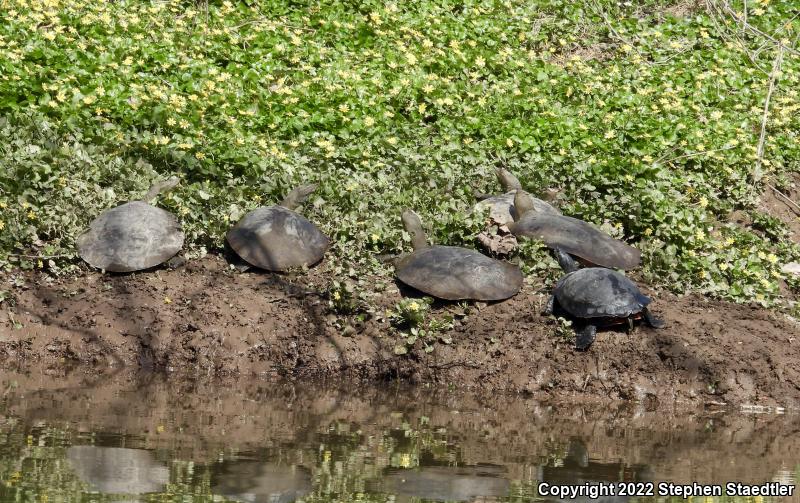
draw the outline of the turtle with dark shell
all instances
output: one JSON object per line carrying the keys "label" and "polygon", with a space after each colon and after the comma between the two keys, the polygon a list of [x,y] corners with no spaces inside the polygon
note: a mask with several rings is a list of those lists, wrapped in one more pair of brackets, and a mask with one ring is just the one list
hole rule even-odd
{"label": "turtle with dark shell", "polygon": [[320,261],[330,244],[330,239],[318,229],[316,225],[295,211],[316,188],[316,183],[295,188],[277,205],[258,208],[248,213],[232,228],[228,232],[226,238],[232,249],[245,261],[253,266],[266,270],[280,272],[293,268],[312,266]]}
{"label": "turtle with dark shell", "polygon": [[578,351],[588,349],[595,339],[598,326],[609,326],[626,323],[631,331],[635,320],[642,319],[652,328],[662,328],[665,323],[650,313],[647,306],[651,303],[651,299],[642,293],[632,281],[619,272],[610,269],[597,267],[577,269],[574,261],[562,252],[558,255],[559,263],[567,273],[556,285],[543,314],[550,314],[563,312],[576,322],[575,329],[576,334],[575,347]]}
{"label": "turtle with dark shell", "polygon": [[180,182],[176,176],[153,185],[142,200],[131,201],[103,212],[91,223],[89,229],[76,238],[79,255],[91,266],[111,272],[130,272],[151,268],[168,260],[179,252],[184,242],[184,235],[177,219],[172,213],[148,204],[161,193],[174,187]]}
{"label": "turtle with dark shell", "polygon": [[624,242],[613,238],[596,227],[582,220],[562,215],[547,214],[536,210],[530,196],[522,190],[518,190],[515,195],[516,219],[508,227],[514,235],[543,240],[544,244],[555,251],[557,255],[561,252],[569,254],[561,260],[572,260],[569,256],[577,257],[584,264],[625,270],[634,268],[640,265],[640,251]]}
{"label": "turtle with dark shell", "polygon": [[497,301],[509,298],[521,289],[523,277],[519,268],[509,263],[490,258],[475,250],[451,246],[429,246],[422,224],[417,214],[410,210],[405,210],[402,215],[404,227],[411,237],[413,252],[395,261],[396,275],[400,281],[424,293],[446,300],[460,300]]}

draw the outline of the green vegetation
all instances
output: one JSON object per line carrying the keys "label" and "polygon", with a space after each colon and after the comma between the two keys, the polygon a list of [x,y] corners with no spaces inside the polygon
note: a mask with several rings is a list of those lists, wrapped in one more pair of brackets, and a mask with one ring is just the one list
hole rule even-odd
{"label": "green vegetation", "polygon": [[[542,0],[535,1],[295,2],[168,2],[57,0],[0,0],[0,261],[0,267],[42,268],[59,274],[78,266],[73,239],[100,210],[141,194],[154,179],[179,173],[184,183],[159,203],[181,216],[191,253],[220,248],[226,229],[250,208],[277,201],[296,184],[319,181],[320,187],[303,210],[336,241],[324,266],[344,275],[351,271],[388,272],[375,256],[409,248],[398,218],[402,207],[417,209],[438,243],[471,245],[483,222],[470,213],[473,193],[498,191],[491,167],[509,167],[533,193],[549,187],[563,189],[564,212],[602,225],[642,249],[647,280],[680,291],[690,289],[737,301],[779,302],[780,264],[800,258],[800,250],[788,240],[785,223],[759,215],[756,203],[766,182],[783,188],[800,159],[800,60],[797,41],[800,25],[790,2],[709,0],[709,9],[656,1],[639,2]],[[535,247],[523,249],[518,257],[527,272],[553,262]],[[759,225],[747,229],[727,222],[726,215],[737,208],[751,214]]]}

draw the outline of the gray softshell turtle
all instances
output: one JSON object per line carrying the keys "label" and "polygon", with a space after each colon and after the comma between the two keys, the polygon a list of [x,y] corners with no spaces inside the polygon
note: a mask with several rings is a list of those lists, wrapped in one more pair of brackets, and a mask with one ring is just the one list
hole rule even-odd
{"label": "gray softshell turtle", "polygon": [[[516,213],[514,201],[517,190],[523,190],[522,185],[518,178],[509,171],[504,168],[496,168],[495,171],[498,179],[505,193],[484,198],[475,205],[476,210],[487,206],[489,209],[489,218],[499,226],[508,225],[514,222]],[[545,201],[531,196],[530,198],[536,212],[560,215],[560,211]]]}
{"label": "gray softshell turtle", "polygon": [[429,246],[417,213],[407,209],[401,216],[405,229],[411,236],[413,252],[397,260],[395,264],[396,274],[400,281],[418,290],[438,298],[449,300],[469,299],[483,301],[494,301],[506,299],[514,295],[521,289],[523,277],[519,268],[509,263],[490,258],[475,250],[450,246]]}
{"label": "gray softshell turtle", "polygon": [[316,188],[316,184],[299,186],[288,194],[282,202],[274,206],[258,208],[248,213],[232,228],[228,232],[226,238],[232,249],[246,262],[261,269],[279,272],[295,267],[312,266],[321,260],[330,243],[329,238],[307,219],[294,211]]}
{"label": "gray softshell turtle", "polygon": [[[555,251],[557,256],[567,254],[578,257],[583,262],[589,265],[627,270],[640,266],[640,251],[621,241],[613,238],[591,224],[578,219],[562,215],[546,214],[536,211],[529,194],[519,189],[515,195],[515,206],[518,214],[516,221],[509,225],[509,229],[516,235],[539,239]],[[560,257],[560,260],[571,261],[570,257]]]}
{"label": "gray softshell turtle", "polygon": [[[475,205],[474,209],[481,212],[487,207],[489,219],[487,229],[477,235],[477,240],[491,253],[499,255],[507,255],[514,251],[518,244],[516,237],[510,232],[508,225],[514,222],[516,214],[514,199],[517,190],[522,190],[522,186],[519,180],[509,171],[503,168],[496,168],[495,171],[498,179],[505,192],[499,195],[489,196],[477,196],[482,200]],[[537,212],[560,215],[559,211],[548,203],[535,197],[530,197]]]}
{"label": "gray softshell turtle", "polygon": [[564,254],[558,256],[560,265],[567,273],[556,285],[543,314],[551,314],[559,309],[577,321],[575,348],[579,350],[586,350],[595,340],[597,327],[626,323],[632,330],[634,320],[642,318],[651,327],[662,328],[664,323],[649,312],[647,306],[651,303],[651,299],[642,293],[632,281],[617,271],[598,267],[578,269],[572,260],[567,261],[568,257]]}
{"label": "gray softshell turtle", "polygon": [[176,186],[179,180],[176,176],[153,185],[142,200],[131,201],[103,212],[90,224],[90,228],[78,237],[76,241],[79,254],[91,266],[111,272],[129,272],[146,269],[163,263],[178,253],[183,246],[184,236],[177,218],[171,213],[148,204],[159,194]]}

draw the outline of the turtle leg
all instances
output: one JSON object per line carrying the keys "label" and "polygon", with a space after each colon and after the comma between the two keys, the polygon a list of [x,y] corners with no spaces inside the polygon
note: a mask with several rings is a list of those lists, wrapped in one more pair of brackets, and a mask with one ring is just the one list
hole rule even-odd
{"label": "turtle leg", "polygon": [[581,351],[588,349],[594,341],[596,336],[596,326],[592,324],[587,324],[579,328],[576,328],[576,332],[575,349]]}
{"label": "turtle leg", "polygon": [[629,333],[633,332],[634,328],[634,320],[632,317],[628,317],[627,319],[627,323],[628,333]]}
{"label": "turtle leg", "polygon": [[659,329],[664,327],[665,323],[662,319],[658,318],[650,312],[647,308],[643,308],[642,313],[645,320],[647,324],[651,327]]}
{"label": "turtle leg", "polygon": [[573,272],[579,269],[577,262],[566,252],[559,248],[554,248],[553,251],[558,262],[561,268],[567,273]]}
{"label": "turtle leg", "polygon": [[552,315],[554,310],[555,299],[555,295],[551,295],[549,298],[547,303],[543,311],[542,310],[542,315],[547,316]]}

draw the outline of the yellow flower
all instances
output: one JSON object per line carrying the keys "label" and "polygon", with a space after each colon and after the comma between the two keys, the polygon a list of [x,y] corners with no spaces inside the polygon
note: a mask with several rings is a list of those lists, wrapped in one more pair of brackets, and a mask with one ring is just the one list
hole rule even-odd
{"label": "yellow flower", "polygon": [[390,145],[396,145],[398,141],[399,140],[395,137],[391,137],[386,140]]}
{"label": "yellow flower", "polygon": [[374,243],[378,242],[379,238],[379,236],[378,235],[373,233],[372,235],[371,233],[371,239],[373,242]]}
{"label": "yellow flower", "polygon": [[169,126],[173,126],[176,125],[177,121],[173,118],[171,117],[167,119],[167,123]]}
{"label": "yellow flower", "polygon": [[409,305],[408,307],[410,311],[415,312],[417,312],[418,311],[420,307],[418,303],[416,301],[412,301]]}
{"label": "yellow flower", "polygon": [[5,224],[4,221],[0,220],[0,230],[3,230],[5,228]]}
{"label": "yellow flower", "polygon": [[334,300],[339,300],[341,299],[341,295],[337,290],[333,295]]}
{"label": "yellow flower", "polygon": [[364,124],[369,127],[373,126],[375,123],[375,119],[370,116],[368,116],[364,118]]}
{"label": "yellow flower", "polygon": [[29,220],[33,220],[37,218],[36,217],[35,213],[31,210],[27,212],[27,217]]}
{"label": "yellow flower", "polygon": [[197,152],[196,151],[195,156],[198,160],[201,160],[205,158],[205,154],[202,152]]}
{"label": "yellow flower", "polygon": [[719,269],[722,271],[724,271],[728,269],[729,267],[727,263],[722,263],[719,265]]}
{"label": "yellow flower", "polygon": [[509,139],[506,140],[506,145],[509,147],[513,147],[514,144],[513,140],[509,138]]}
{"label": "yellow flower", "polygon": [[485,59],[479,56],[479,57],[476,58],[475,62],[475,66],[481,68],[485,66]]}
{"label": "yellow flower", "polygon": [[424,114],[427,108],[427,105],[424,103],[422,103],[418,105],[418,111],[420,114]]}
{"label": "yellow flower", "polygon": [[704,208],[708,205],[708,201],[706,197],[704,196],[699,199],[699,205],[703,208]]}
{"label": "yellow flower", "polygon": [[165,304],[169,304],[173,302],[172,301],[170,297],[166,296],[165,296],[163,300],[163,301]]}

